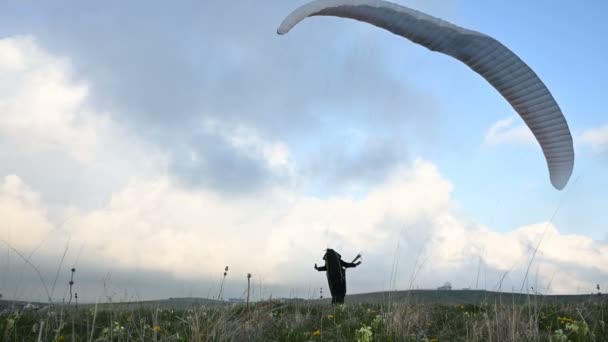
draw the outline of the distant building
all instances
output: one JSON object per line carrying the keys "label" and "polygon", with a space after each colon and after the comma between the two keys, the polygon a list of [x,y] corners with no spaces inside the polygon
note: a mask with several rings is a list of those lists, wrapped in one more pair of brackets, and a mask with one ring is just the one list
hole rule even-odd
{"label": "distant building", "polygon": [[32,303],[28,303],[21,309],[24,311],[33,311],[38,310],[38,306],[36,305],[30,304]]}
{"label": "distant building", "polygon": [[444,285],[437,288],[439,290],[452,290],[452,286],[451,286],[450,282],[446,282]]}

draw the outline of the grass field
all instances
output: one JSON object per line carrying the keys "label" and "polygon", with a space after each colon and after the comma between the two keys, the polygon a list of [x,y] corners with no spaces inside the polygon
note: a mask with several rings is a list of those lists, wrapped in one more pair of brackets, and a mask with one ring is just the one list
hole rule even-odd
{"label": "grass field", "polygon": [[[602,296],[532,296],[480,291],[426,291],[420,290],[363,294],[348,296],[344,305],[331,305],[325,300],[310,300],[286,303],[277,300],[253,303],[248,308],[246,304],[230,304],[204,299],[175,299],[145,302],[47,306],[35,311],[8,311],[0,316],[1,341],[159,341],[571,341],[608,341],[608,329],[605,323],[608,303]],[[3,301],[5,307],[11,303]]]}

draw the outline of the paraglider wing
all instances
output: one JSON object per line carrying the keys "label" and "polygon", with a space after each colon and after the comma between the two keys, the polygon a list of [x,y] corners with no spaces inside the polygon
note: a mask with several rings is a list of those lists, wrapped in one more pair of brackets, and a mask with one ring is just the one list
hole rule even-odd
{"label": "paraglider wing", "polygon": [[558,105],[549,91],[533,70],[509,49],[493,38],[481,33],[463,28],[426,14],[403,6],[380,0],[318,0],[309,3],[295,10],[285,19],[277,30],[277,34],[286,34],[301,21],[310,16],[333,16],[353,19],[371,24],[406,38],[431,50],[451,56],[461,61],[484,78],[505,98],[522,118],[540,144],[548,166],[551,182],[556,189],[561,190],[566,186],[573,170],[574,160],[574,153],[572,137],[567,123]]}

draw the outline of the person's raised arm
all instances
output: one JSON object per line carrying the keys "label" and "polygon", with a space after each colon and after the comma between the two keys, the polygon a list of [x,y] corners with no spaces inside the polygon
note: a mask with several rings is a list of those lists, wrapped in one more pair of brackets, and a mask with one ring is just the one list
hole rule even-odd
{"label": "person's raised arm", "polygon": [[349,268],[353,268],[361,264],[361,261],[349,263],[342,260],[340,260],[342,267]]}
{"label": "person's raised arm", "polygon": [[359,254],[349,263],[344,261],[340,259],[340,264],[341,262],[342,267],[349,268],[353,268],[361,264],[361,261],[355,262],[356,261],[361,258],[361,254]]}

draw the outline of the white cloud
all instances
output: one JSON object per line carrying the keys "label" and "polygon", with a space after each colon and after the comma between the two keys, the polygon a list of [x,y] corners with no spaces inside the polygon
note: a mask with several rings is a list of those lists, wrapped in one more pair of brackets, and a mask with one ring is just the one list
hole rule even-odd
{"label": "white cloud", "polygon": [[3,222],[3,234],[2,239],[16,248],[23,250],[29,250],[33,249],[40,243],[40,239],[44,238],[52,231],[53,225],[47,220],[47,213],[37,194],[27,187],[17,175],[9,175],[4,177],[0,183],[0,216]]}
{"label": "white cloud", "polygon": [[[135,151],[142,147],[147,148],[131,134],[104,113],[95,110],[89,103],[89,86],[85,80],[77,79],[69,59],[53,56],[39,47],[32,36],[17,36],[0,39],[0,71],[4,75],[0,84],[0,133],[4,141],[19,149],[19,153],[54,152],[65,153],[79,162],[93,164],[103,158],[107,158],[107,151],[114,153],[124,151]],[[150,160],[150,154],[146,152],[146,158]],[[111,158],[117,159],[115,153]]]}
{"label": "white cloud", "polygon": [[[366,262],[359,268],[349,273],[353,284],[350,289],[357,292],[383,290],[388,280],[396,241],[403,235],[404,251],[400,257],[399,272],[404,275],[412,273],[418,256],[427,261],[414,286],[433,287],[448,279],[456,286],[471,286],[474,280],[477,264],[470,261],[483,257],[488,290],[495,287],[503,273],[509,271],[512,276],[509,285],[519,288],[530,257],[540,238],[544,235],[532,272],[545,287],[553,279],[551,290],[562,292],[576,291],[579,286],[608,280],[608,244],[581,236],[560,234],[554,226],[544,223],[525,226],[506,233],[495,232],[459,215],[450,196],[452,185],[440,175],[435,165],[419,159],[412,168],[399,170],[387,181],[362,198],[338,197],[323,199],[300,195],[280,189],[268,190],[263,197],[243,199],[229,199],[210,192],[194,192],[174,187],[166,177],[135,182],[115,194],[105,208],[81,213],[66,223],[64,230],[71,238],[72,244],[86,246],[80,262],[103,272],[114,269],[136,269],[173,275],[181,280],[213,279],[225,265],[230,265],[232,274],[254,273],[270,285],[305,286],[312,281],[323,283],[323,279],[311,270],[312,263],[321,262],[322,248],[335,246],[347,259],[362,250]],[[36,222],[27,226],[40,227],[28,233],[27,240],[41,241],[52,224],[44,220],[44,210],[32,192],[18,190],[36,210],[24,211],[16,222]],[[14,188],[25,189],[24,185],[15,186],[12,177],[3,188],[7,194],[15,193]],[[407,288],[410,280],[405,277],[397,283],[397,288]],[[12,242],[24,247],[25,241],[13,236]],[[15,204],[0,208],[0,212],[14,210]]]}
{"label": "white cloud", "polygon": [[[591,291],[593,282],[607,281],[608,271],[606,264],[608,257],[608,244],[578,235],[565,235],[560,233],[555,226],[547,222],[523,226],[509,232],[503,233],[494,232],[485,227],[464,227],[456,221],[442,226],[437,234],[444,239],[434,247],[442,253],[437,253],[438,267],[446,272],[451,267],[459,267],[459,262],[481,255],[486,265],[490,265],[497,270],[508,271],[518,274],[520,279],[515,279],[515,285],[521,285],[524,273],[535,248],[539,247],[529,278],[530,284],[535,282],[531,279],[539,275],[541,285],[548,286],[551,281],[551,290],[562,293],[574,293],[580,284],[586,284]],[[479,253],[480,248],[483,252]]]}
{"label": "white cloud", "polygon": [[89,86],[85,80],[76,78],[69,59],[53,56],[39,47],[34,38],[26,35],[0,39],[0,113],[0,173],[17,175],[21,178],[39,186],[42,197],[50,197],[72,203],[77,206],[93,198],[106,196],[118,186],[122,186],[130,178],[143,175],[148,175],[165,168],[166,159],[158,150],[143,142],[104,113],[96,110],[89,103]]}
{"label": "white cloud", "polygon": [[277,174],[289,176],[294,176],[295,170],[295,165],[287,145],[280,141],[266,141],[255,128],[242,124],[236,124],[230,125],[211,118],[206,118],[203,123],[203,126],[207,132],[219,136],[233,147],[256,159],[264,160],[271,170]]}
{"label": "white cloud", "polygon": [[[84,242],[94,259],[102,259],[116,267],[145,269],[173,273],[177,276],[187,278],[210,277],[227,263],[236,271],[261,273],[269,282],[289,282],[301,276],[292,273],[286,279],[278,269],[286,262],[304,265],[318,258],[318,250],[327,245],[341,245],[347,249],[354,249],[382,247],[386,240],[394,232],[381,225],[386,216],[398,218],[405,223],[420,221],[449,205],[447,193],[452,186],[438,177],[437,171],[431,164],[420,161],[414,170],[403,170],[385,185],[375,190],[364,199],[336,198],[326,200],[289,193],[283,189],[270,190],[262,197],[237,200],[218,196],[212,192],[193,192],[173,187],[166,176],[153,180],[135,182],[115,194],[106,208],[85,213],[66,224],[75,244]],[[327,226],[331,226],[334,237],[326,241],[324,232]]]}
{"label": "white cloud", "polygon": [[608,124],[595,128],[588,129],[583,131],[579,138],[582,143],[590,145],[594,150],[601,153],[608,151]]}
{"label": "white cloud", "polygon": [[532,133],[527,126],[523,123],[516,124],[513,118],[509,118],[507,119],[499,120],[488,129],[485,136],[484,143],[489,145],[508,144],[534,144],[536,141]]}
{"label": "white cloud", "polygon": [[81,106],[88,93],[88,87],[84,84],[80,84],[71,79],[71,72],[68,61],[51,56],[37,47],[31,36],[0,39],[0,71],[4,77],[0,91],[0,134],[22,152],[59,149],[67,152],[73,157],[81,161],[90,160],[93,149],[98,145],[99,129],[107,129],[105,120],[102,116],[90,114],[88,108]]}

